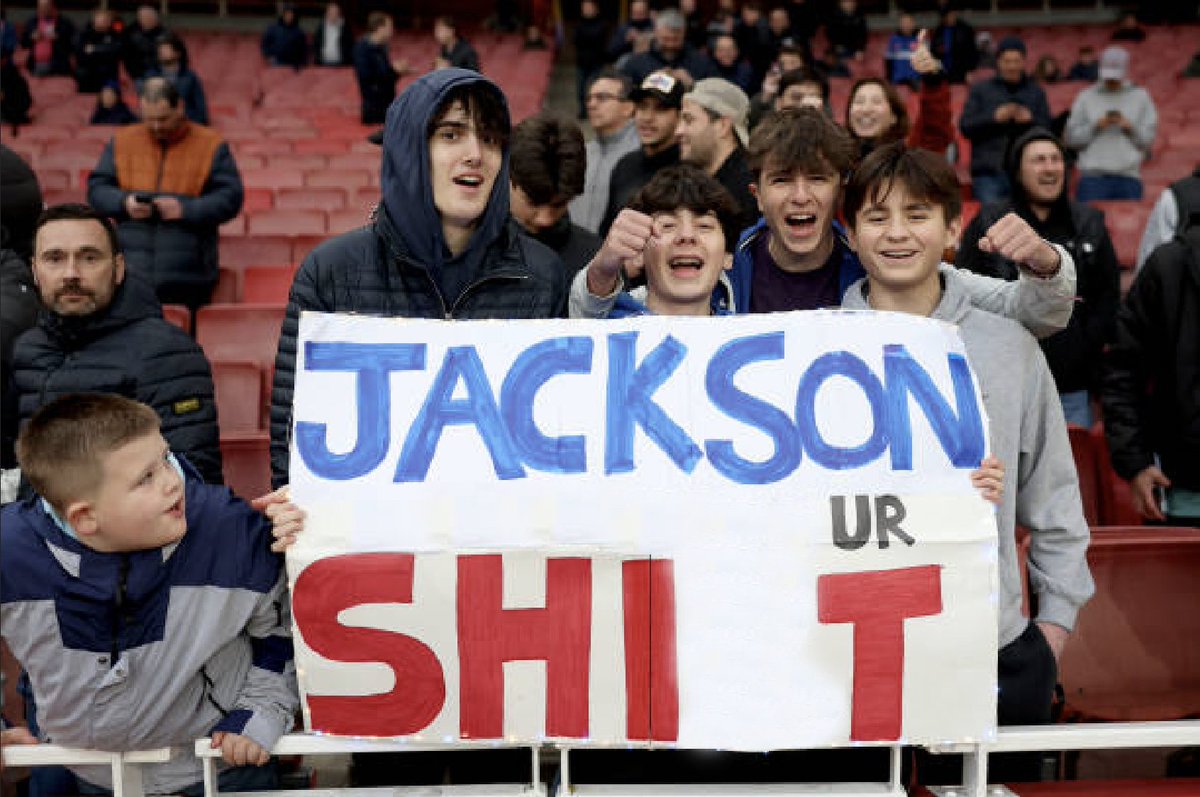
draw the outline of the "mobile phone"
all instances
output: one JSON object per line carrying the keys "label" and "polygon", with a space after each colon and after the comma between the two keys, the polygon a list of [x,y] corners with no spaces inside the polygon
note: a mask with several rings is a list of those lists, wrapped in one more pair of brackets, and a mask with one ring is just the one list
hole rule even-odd
{"label": "mobile phone", "polygon": [[135,201],[142,204],[150,204],[153,200],[153,194],[146,192],[135,192],[134,197]]}

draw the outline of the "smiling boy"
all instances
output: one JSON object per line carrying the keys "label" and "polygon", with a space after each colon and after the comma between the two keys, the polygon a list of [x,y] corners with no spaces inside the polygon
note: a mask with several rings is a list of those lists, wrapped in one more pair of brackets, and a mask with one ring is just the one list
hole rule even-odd
{"label": "smiling boy", "polygon": [[[69,394],[46,405],[26,424],[17,442],[18,461],[37,495],[5,508],[0,529],[0,627],[14,655],[29,674],[36,700],[42,740],[70,747],[123,751],[187,745],[208,734],[230,768],[221,772],[221,787],[230,790],[275,789],[276,774],[268,764],[270,749],[291,726],[299,702],[292,658],[289,605],[281,559],[270,551],[271,534],[267,520],[223,488],[206,485],[174,458],[159,430],[160,419],[148,406],[111,394]],[[142,768],[146,794],[201,794],[201,763],[190,755]],[[71,767],[94,791],[112,788],[108,766]]]}
{"label": "smiling boy", "polygon": [[[940,270],[941,253],[955,242],[961,228],[959,186],[953,170],[939,155],[894,144],[876,150],[856,169],[847,186],[844,207],[850,240],[869,276],[849,288],[842,307],[893,311],[934,318],[958,326],[971,364],[977,376],[990,423],[991,449],[1011,476],[998,510],[1000,574],[998,716],[1001,725],[1049,723],[1058,659],[1080,608],[1092,594],[1093,584],[1085,557],[1089,536],[1065,424],[1050,370],[1034,338],[1014,322],[972,307],[963,289],[961,272]],[[1031,623],[1022,613],[1022,586],[1016,551],[1015,526],[1019,523],[1030,531],[1029,576],[1038,617]],[[1037,760],[1032,760],[1029,772],[1017,770],[1012,780],[1037,780]],[[1032,244],[1046,254],[1052,245],[1040,239]]]}

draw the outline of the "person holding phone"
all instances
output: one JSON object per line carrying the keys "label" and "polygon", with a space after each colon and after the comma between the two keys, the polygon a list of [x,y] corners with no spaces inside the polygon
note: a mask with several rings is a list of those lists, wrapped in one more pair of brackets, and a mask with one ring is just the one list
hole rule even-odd
{"label": "person holding phone", "polygon": [[1102,52],[1099,68],[1099,81],[1079,94],[1072,106],[1064,137],[1067,145],[1079,151],[1077,164],[1081,175],[1076,197],[1080,201],[1119,199],[1140,199],[1144,196],[1139,167],[1149,155],[1157,131],[1157,112],[1152,98],[1146,89],[1132,84],[1128,79],[1129,53],[1119,46],[1110,46]]}

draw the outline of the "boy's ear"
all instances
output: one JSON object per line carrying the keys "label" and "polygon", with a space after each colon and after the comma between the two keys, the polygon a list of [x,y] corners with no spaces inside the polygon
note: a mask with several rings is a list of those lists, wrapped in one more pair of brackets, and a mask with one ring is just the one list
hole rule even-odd
{"label": "boy's ear", "polygon": [[851,250],[857,252],[858,250],[856,232],[854,227],[847,222],[844,227],[846,236],[847,242]]}
{"label": "boy's ear", "polygon": [[731,270],[732,266],[733,258],[733,254],[728,251],[725,255],[723,265],[723,270],[727,271]]}
{"label": "boy's ear", "polygon": [[962,230],[962,216],[960,215],[951,220],[947,225],[948,248],[952,248],[957,249],[960,244],[960,238]]}
{"label": "boy's ear", "polygon": [[85,500],[79,500],[71,503],[66,507],[63,518],[79,536],[84,537],[94,535],[99,529],[98,519],[92,502]]}
{"label": "boy's ear", "polygon": [[759,213],[763,213],[764,211],[759,191],[759,187],[757,181],[752,181],[748,187],[751,194],[755,199]]}

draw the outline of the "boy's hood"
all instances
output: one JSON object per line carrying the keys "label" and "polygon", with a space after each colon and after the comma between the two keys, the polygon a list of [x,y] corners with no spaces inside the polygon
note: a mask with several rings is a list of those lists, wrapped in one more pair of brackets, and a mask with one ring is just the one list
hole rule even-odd
{"label": "boy's hood", "polygon": [[[435,272],[451,259],[445,243],[439,215],[434,205],[431,183],[427,130],[434,114],[449,92],[461,86],[482,82],[499,96],[507,115],[507,103],[498,86],[476,72],[452,67],[428,73],[417,80],[393,101],[387,113],[382,142],[383,147],[381,173],[382,210],[400,238],[406,253],[415,262]],[[467,250],[454,259],[476,264],[482,259],[483,251],[503,232],[509,213],[508,151],[505,147],[501,164],[484,214],[471,238]]]}

